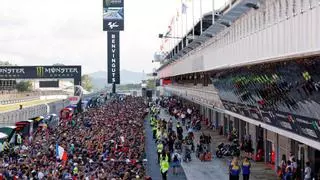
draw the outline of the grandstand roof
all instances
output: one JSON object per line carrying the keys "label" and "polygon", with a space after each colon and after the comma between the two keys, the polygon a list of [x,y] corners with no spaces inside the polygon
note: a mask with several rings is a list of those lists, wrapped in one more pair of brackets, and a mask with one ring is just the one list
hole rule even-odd
{"label": "grandstand roof", "polygon": [[258,0],[233,0],[231,3],[216,11],[215,14],[215,22],[216,23],[212,24],[212,12],[205,14],[202,18],[202,34],[201,31],[201,21],[197,22],[197,23],[194,27],[194,33],[195,39],[189,38],[193,36],[193,27],[180,41],[168,54],[164,59],[164,63],[158,70],[158,71],[165,67],[169,64],[175,61],[189,53],[189,52],[194,50],[203,44],[208,40],[212,38],[225,29],[229,27],[240,17],[252,8],[256,9],[259,8]]}

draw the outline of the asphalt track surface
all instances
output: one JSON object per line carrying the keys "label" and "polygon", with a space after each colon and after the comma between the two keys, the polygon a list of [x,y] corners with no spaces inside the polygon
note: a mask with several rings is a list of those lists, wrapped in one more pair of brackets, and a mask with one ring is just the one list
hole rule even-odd
{"label": "asphalt track surface", "polygon": [[[146,144],[145,143],[146,149],[147,163],[147,167],[146,172],[147,170],[147,175],[152,177],[153,180],[161,180],[162,178],[160,171],[160,167],[157,163],[157,159],[156,144],[152,136],[152,130],[150,124],[149,117],[148,115],[144,122],[146,141],[145,140]],[[172,169],[170,167],[168,174],[168,180],[187,180],[186,176],[182,168],[181,167],[178,175],[173,175]]]}

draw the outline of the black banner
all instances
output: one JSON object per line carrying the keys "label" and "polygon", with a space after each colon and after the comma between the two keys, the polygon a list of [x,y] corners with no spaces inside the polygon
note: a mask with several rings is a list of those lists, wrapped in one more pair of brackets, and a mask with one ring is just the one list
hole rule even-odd
{"label": "black banner", "polygon": [[74,84],[77,85],[81,85],[81,66],[1,66],[0,69],[0,79],[74,79]]}
{"label": "black banner", "polygon": [[103,30],[106,31],[123,31],[124,29],[124,0],[103,0]]}
{"label": "black banner", "polygon": [[120,51],[119,32],[108,32],[108,83],[113,84],[113,83],[118,84],[120,84]]}

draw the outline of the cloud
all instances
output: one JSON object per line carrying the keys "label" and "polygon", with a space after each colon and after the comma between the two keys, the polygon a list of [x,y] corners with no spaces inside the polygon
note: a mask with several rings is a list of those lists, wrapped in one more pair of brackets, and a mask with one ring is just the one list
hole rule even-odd
{"label": "cloud", "polygon": [[[0,0],[0,60],[9,61],[16,64],[25,65],[41,64],[48,65],[56,63],[63,63],[68,65],[77,64],[82,65],[84,73],[88,73],[101,70],[106,70],[107,52],[107,33],[102,31],[102,0]],[[120,55],[121,59],[120,64],[122,69],[126,69],[139,72],[143,70],[147,72],[152,70],[156,66],[151,63],[155,51],[159,50],[161,40],[157,38],[158,33],[163,33],[166,29],[172,16],[176,14],[176,9],[180,7],[179,2],[172,0],[125,0],[125,31],[120,33],[121,44]]]}

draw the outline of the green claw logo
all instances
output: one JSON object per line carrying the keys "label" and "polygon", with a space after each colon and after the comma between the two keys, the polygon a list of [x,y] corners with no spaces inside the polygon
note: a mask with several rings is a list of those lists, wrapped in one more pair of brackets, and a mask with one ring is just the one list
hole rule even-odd
{"label": "green claw logo", "polygon": [[43,77],[44,75],[44,67],[36,67],[37,78],[38,77]]}

